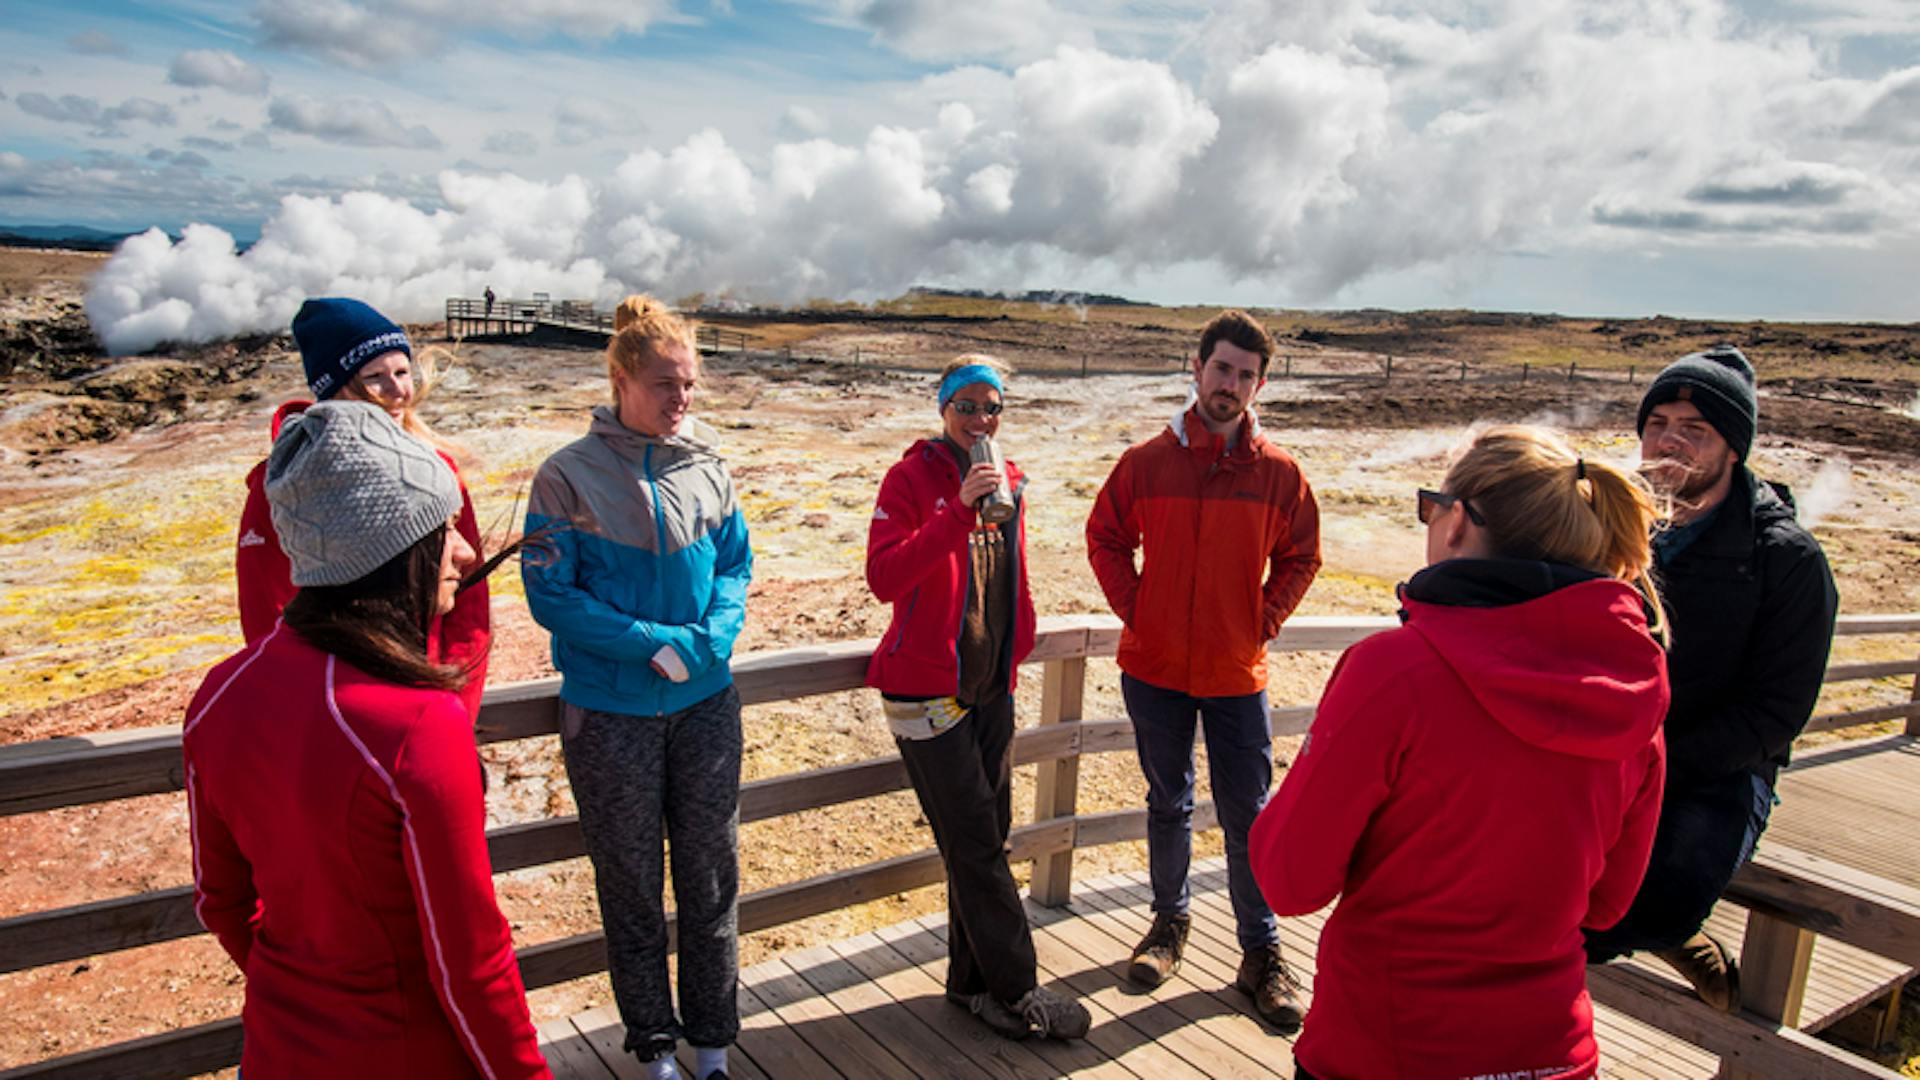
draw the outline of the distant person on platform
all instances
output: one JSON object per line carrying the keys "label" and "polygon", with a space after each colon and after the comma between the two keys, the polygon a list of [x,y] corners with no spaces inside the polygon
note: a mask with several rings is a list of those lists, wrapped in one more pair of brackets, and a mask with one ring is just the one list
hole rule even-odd
{"label": "distant person on platform", "polygon": [[975,460],[972,451],[998,435],[1005,383],[992,358],[968,355],[949,363],[936,388],[942,435],[916,441],[886,473],[869,527],[866,580],[877,599],[893,604],[892,621],[868,668],[867,683],[882,692],[884,713],[946,869],[949,914],[946,998],[976,1014],[1002,1037],[1082,1038],[1091,1026],[1087,1009],[1038,983],[1036,952],[1006,849],[1011,824],[1013,696],[1019,662],[1033,649],[1036,620],[1027,575],[1025,477],[1010,460]]}
{"label": "distant person on platform", "polygon": [[490,318],[495,302],[496,296],[489,283],[485,288],[483,293],[485,309],[484,315]]}
{"label": "distant person on platform", "polygon": [[[428,347],[416,358],[405,330],[368,305],[355,299],[316,298],[305,301],[292,320],[292,331],[314,401],[355,400],[377,405],[413,436],[430,445],[460,480],[457,459],[466,456],[459,446],[436,435],[416,412],[435,384],[435,353],[450,358],[443,350]],[[244,638],[250,644],[271,633],[296,588],[271,515],[265,485],[268,463],[263,460],[246,476],[247,496],[239,525],[235,554],[237,596]],[[489,585],[482,579],[461,590],[451,611],[433,621],[427,649],[434,662],[459,666],[468,675],[459,693],[471,717],[477,717],[484,685],[490,634]],[[467,545],[485,557],[471,497],[460,482],[460,508],[455,527]],[[273,415],[270,434],[276,440],[289,417],[307,409],[311,402],[297,399],[282,404]]]}
{"label": "distant person on platform", "polygon": [[1124,452],[1095,501],[1086,529],[1090,561],[1109,603],[1125,624],[1118,649],[1124,696],[1148,790],[1148,840],[1154,924],[1132,953],[1129,975],[1148,987],[1169,978],[1180,963],[1190,926],[1188,883],[1196,780],[1194,753],[1196,723],[1204,730],[1214,797],[1225,840],[1230,895],[1242,957],[1234,986],[1252,996],[1259,1015],[1284,1032],[1300,1026],[1299,984],[1282,958],[1276,923],[1248,865],[1248,832],[1267,800],[1272,778],[1271,727],[1266,693],[1268,645],[1300,602],[1321,565],[1318,508],[1295,459],[1266,438],[1251,407],[1275,348],[1263,326],[1244,312],[1227,310],[1204,327],[1193,366],[1194,397],[1161,434]]}
{"label": "distant person on platform", "polygon": [[1665,369],[1650,386],[1637,412],[1643,465],[1655,487],[1672,498],[1671,521],[1653,534],[1655,561],[1673,630],[1669,666],[1673,698],[1665,722],[1669,775],[1649,868],[1632,908],[1614,928],[1586,935],[1590,962],[1603,962],[1639,949],[1649,949],[1687,978],[1705,1002],[1726,1012],[1737,1011],[1740,1000],[1736,959],[1701,926],[1768,823],[1777,775],[1819,697],[1838,607],[1836,587],[1820,544],[1797,522],[1790,494],[1783,485],[1762,481],[1749,468],[1758,417],[1754,369],[1739,349],[1725,345],[1684,357]]}

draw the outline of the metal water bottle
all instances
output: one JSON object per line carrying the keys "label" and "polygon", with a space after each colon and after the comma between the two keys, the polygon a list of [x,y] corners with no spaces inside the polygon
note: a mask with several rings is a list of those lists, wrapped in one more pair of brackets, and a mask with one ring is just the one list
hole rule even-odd
{"label": "metal water bottle", "polygon": [[998,448],[989,436],[983,434],[975,437],[970,451],[971,461],[976,464],[989,462],[1001,472],[998,486],[979,500],[976,509],[979,520],[994,524],[1004,524],[1014,516],[1014,507],[1006,479],[1004,461]]}

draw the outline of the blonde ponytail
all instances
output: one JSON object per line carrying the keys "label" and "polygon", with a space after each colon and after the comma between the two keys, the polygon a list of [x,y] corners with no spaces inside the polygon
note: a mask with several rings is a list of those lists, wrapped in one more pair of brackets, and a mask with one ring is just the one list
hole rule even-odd
{"label": "blonde ponytail", "polygon": [[622,300],[615,310],[613,318],[614,332],[606,350],[609,380],[623,374],[632,377],[640,374],[649,358],[660,354],[662,349],[683,346],[698,359],[694,338],[694,325],[653,297],[634,293]]}

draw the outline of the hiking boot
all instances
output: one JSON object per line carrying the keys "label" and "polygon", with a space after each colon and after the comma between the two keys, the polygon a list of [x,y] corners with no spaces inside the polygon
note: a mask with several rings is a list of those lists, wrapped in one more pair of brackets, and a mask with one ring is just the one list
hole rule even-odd
{"label": "hiking boot", "polygon": [[997,1034],[1011,1040],[1026,1039],[1032,1031],[1029,1021],[1019,1013],[1002,1004],[989,993],[963,994],[948,988],[945,995],[948,1001],[966,1009],[978,1017]]}
{"label": "hiking boot", "polygon": [[1276,943],[1245,952],[1236,976],[1235,987],[1253,998],[1256,1011],[1261,1018],[1285,1034],[1291,1034],[1301,1027],[1304,1011],[1298,999],[1302,986],[1283,959],[1280,945]]}
{"label": "hiking boot", "polygon": [[1024,1019],[1034,1033],[1042,1037],[1058,1039],[1075,1039],[1085,1037],[1091,1026],[1090,1014],[1084,1006],[1043,986],[1036,986],[1020,999],[1013,1007]]}
{"label": "hiking boot", "polygon": [[1152,926],[1132,953],[1128,973],[1130,980],[1141,986],[1154,987],[1171,977],[1178,969],[1190,928],[1190,916],[1156,912]]}
{"label": "hiking boot", "polygon": [[1740,1008],[1738,969],[1735,959],[1721,944],[1701,930],[1677,948],[1654,950],[1654,954],[1671,967],[1691,984],[1702,1001],[1718,1011],[1735,1014]]}

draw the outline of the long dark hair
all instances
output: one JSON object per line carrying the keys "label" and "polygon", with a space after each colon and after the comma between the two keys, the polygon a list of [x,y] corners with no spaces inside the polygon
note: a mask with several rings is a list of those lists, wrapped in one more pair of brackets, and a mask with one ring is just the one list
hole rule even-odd
{"label": "long dark hair", "polygon": [[449,528],[443,524],[377,569],[347,584],[301,587],[283,611],[283,621],[314,647],[344,660],[376,679],[407,685],[458,691],[468,680],[467,668],[433,663],[427,653],[429,631],[436,612],[442,559]]}

